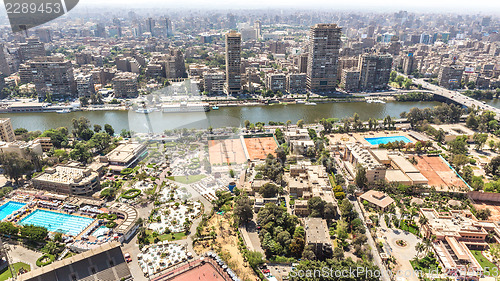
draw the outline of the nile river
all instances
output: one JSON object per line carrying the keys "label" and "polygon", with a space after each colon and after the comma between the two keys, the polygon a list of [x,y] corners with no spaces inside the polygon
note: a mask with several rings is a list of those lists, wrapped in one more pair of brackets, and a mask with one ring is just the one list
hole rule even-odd
{"label": "nile river", "polygon": [[[209,112],[189,113],[170,113],[154,112],[149,114],[149,120],[153,132],[161,132],[167,129],[182,128],[207,128],[211,126],[215,128],[231,126],[239,127],[245,120],[249,120],[253,123],[258,122],[280,121],[285,122],[290,119],[294,124],[301,118],[307,123],[318,121],[322,118],[340,118],[349,117],[356,113],[360,115],[361,119],[376,118],[380,119],[386,116],[399,117],[401,112],[408,111],[413,107],[423,108],[438,105],[438,102],[399,102],[389,101],[385,104],[360,102],[336,103],[326,103],[313,106],[307,106],[303,104],[236,107],[222,107],[218,110],[213,110]],[[44,130],[64,126],[71,127],[71,119],[84,116],[90,120],[92,124],[98,124],[103,125],[107,123],[112,125],[116,132],[127,129],[137,132],[148,132],[148,121],[145,114],[137,113],[133,111],[78,111],[64,114],[60,114],[52,112],[38,113],[22,113],[0,114],[0,117],[10,117],[14,128],[22,127],[31,130]]]}

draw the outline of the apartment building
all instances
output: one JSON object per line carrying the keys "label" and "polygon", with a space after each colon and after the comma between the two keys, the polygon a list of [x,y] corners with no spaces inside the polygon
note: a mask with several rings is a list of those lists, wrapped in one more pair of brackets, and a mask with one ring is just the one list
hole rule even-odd
{"label": "apartment building", "polygon": [[46,52],[43,43],[39,42],[38,38],[35,38],[31,37],[33,38],[28,38],[26,39],[26,43],[22,43],[19,45],[18,52],[18,56],[20,61],[23,62],[39,57],[46,56]]}
{"label": "apartment building", "polygon": [[43,100],[48,92],[54,97],[62,97],[75,96],[77,92],[71,61],[67,60],[61,56],[53,56],[49,57],[37,57],[28,61],[20,66],[19,73],[21,79],[21,83],[34,83],[39,97]]}
{"label": "apartment building", "polygon": [[357,171],[357,166],[360,165],[364,167],[366,171],[366,176],[369,183],[372,183],[378,180],[384,180],[386,173],[386,167],[379,162],[377,160],[370,152],[369,149],[358,143],[347,143],[344,147],[342,158],[344,163],[344,167],[347,171],[353,180],[355,178]]}
{"label": "apartment building", "polygon": [[284,92],[286,88],[286,75],[282,73],[268,73],[266,76],[266,85],[267,89],[268,89],[275,92],[278,91]]}
{"label": "apartment building", "polygon": [[122,72],[116,74],[112,80],[113,88],[115,93],[115,97],[122,98],[136,97],[138,94],[138,80],[137,82],[138,75],[133,73],[127,72]]}
{"label": "apartment building", "polygon": [[340,38],[342,29],[335,24],[317,24],[311,27],[309,38],[309,51],[307,71],[307,85],[309,90],[328,91],[336,90],[337,82],[337,72],[339,52],[341,42]]}
{"label": "apartment building", "polygon": [[14,130],[12,126],[11,119],[9,118],[0,118],[0,141],[7,142],[11,142],[15,141],[15,137]]}
{"label": "apartment building", "polygon": [[333,249],[326,220],[319,218],[308,218],[304,218],[304,227],[306,234],[306,243],[308,246],[312,246],[312,250],[315,254],[318,259],[321,260],[331,257],[333,253]]}
{"label": "apartment building", "polygon": [[360,55],[358,68],[360,73],[360,80],[359,85],[362,90],[378,90],[386,88],[389,81],[392,64],[393,59],[391,55],[368,54]]}
{"label": "apartment building", "polygon": [[445,66],[441,66],[439,70],[438,77],[438,85],[445,88],[450,89],[454,89],[459,87],[461,82],[463,73],[465,69],[463,66],[456,65],[452,64],[452,65]]}
{"label": "apartment building", "polygon": [[225,91],[227,95],[239,94],[241,91],[241,35],[235,31],[231,31],[225,35],[225,45],[226,73],[226,78]]}
{"label": "apartment building", "polygon": [[288,93],[301,93],[305,92],[306,88],[307,77],[306,73],[289,73],[286,78],[286,89]]}
{"label": "apartment building", "polygon": [[204,72],[203,75],[203,85],[204,91],[211,93],[222,93],[224,90],[225,77],[225,73],[221,71],[216,71],[214,72]]}

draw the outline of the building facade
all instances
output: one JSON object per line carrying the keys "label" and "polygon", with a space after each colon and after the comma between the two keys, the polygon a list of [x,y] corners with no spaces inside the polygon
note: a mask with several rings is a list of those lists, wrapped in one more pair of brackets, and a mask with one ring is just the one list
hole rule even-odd
{"label": "building facade", "polygon": [[123,98],[134,97],[138,96],[138,83],[137,78],[138,78],[137,74],[124,72],[122,73],[118,73],[112,80],[113,88],[115,93],[115,97]]}
{"label": "building facade", "polygon": [[328,91],[335,90],[337,83],[337,72],[340,44],[341,28],[334,24],[316,24],[310,29],[309,53],[307,69],[307,85],[309,90]]}
{"label": "building facade", "polygon": [[225,49],[226,53],[225,57],[226,63],[226,80],[225,91],[228,95],[239,94],[241,91],[241,34],[234,31],[230,31],[232,32],[227,33],[225,39]]}
{"label": "building facade", "polygon": [[361,89],[366,90],[378,90],[386,88],[389,81],[392,64],[393,59],[391,55],[368,54],[360,55],[359,63],[360,81],[359,85]]}

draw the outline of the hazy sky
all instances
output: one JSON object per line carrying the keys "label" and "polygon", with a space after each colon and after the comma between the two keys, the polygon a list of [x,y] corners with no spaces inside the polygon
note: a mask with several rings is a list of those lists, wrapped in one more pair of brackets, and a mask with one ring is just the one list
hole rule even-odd
{"label": "hazy sky", "polygon": [[108,6],[117,5],[121,7],[150,7],[152,6],[166,8],[184,8],[188,9],[197,8],[219,9],[236,8],[250,8],[254,9],[277,8],[289,9],[290,8],[333,9],[365,10],[381,11],[406,9],[410,11],[429,12],[458,12],[465,13],[480,12],[490,14],[500,14],[500,0],[415,0],[411,1],[405,0],[306,0],[220,0],[189,0],[175,1],[169,0],[165,1],[157,0],[81,0],[79,5],[92,4],[104,5]]}

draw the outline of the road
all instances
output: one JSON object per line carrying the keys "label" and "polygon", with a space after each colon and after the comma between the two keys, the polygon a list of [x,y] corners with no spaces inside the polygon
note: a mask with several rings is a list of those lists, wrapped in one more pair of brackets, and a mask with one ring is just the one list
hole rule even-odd
{"label": "road", "polygon": [[[485,111],[491,111],[496,113],[496,118],[500,120],[500,109],[484,103],[475,99],[466,96],[456,91],[450,90],[427,82],[423,79],[419,79],[413,78],[413,83],[417,84],[421,84],[424,88],[430,90],[435,94],[446,98],[464,106],[469,107],[475,107],[478,109]],[[402,76],[407,77],[406,75],[399,73],[397,74]]]}
{"label": "road", "polygon": [[381,275],[380,280],[385,281],[389,281],[391,280],[386,267],[381,258],[375,243],[370,233],[370,230],[367,228],[365,219],[358,202],[355,198],[350,198],[352,199],[349,199],[354,206],[359,215],[359,216],[363,223],[363,225],[366,231],[368,240],[368,243],[371,249],[375,264],[380,270],[381,271]]}

